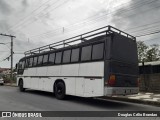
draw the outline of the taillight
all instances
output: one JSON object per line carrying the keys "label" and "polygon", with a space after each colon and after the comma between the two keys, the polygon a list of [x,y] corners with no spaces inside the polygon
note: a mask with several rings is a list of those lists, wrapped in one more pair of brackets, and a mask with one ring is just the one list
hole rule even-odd
{"label": "taillight", "polygon": [[109,87],[110,86],[114,86],[116,82],[116,76],[114,75],[110,75],[108,82]]}

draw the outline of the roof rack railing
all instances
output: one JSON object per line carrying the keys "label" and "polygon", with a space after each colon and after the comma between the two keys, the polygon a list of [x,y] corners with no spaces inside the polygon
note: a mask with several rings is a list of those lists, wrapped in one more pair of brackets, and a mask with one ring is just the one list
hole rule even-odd
{"label": "roof rack railing", "polygon": [[[131,35],[116,28],[109,25],[104,27],[103,27],[93,30],[89,32],[87,32],[83,34],[72,37],[58,42],[47,45],[37,48],[27,51],[24,53],[26,57],[27,56],[35,54],[40,53],[47,51],[54,50],[58,49],[55,47],[61,47],[59,48],[66,47],[66,45],[71,46],[73,46],[69,43],[79,42],[77,41],[81,42],[85,42],[87,40],[86,38],[98,35],[103,33],[110,34],[114,32],[118,33],[119,34],[123,35],[134,40],[136,40],[136,38],[135,37]],[[75,43],[74,45],[76,45]]]}

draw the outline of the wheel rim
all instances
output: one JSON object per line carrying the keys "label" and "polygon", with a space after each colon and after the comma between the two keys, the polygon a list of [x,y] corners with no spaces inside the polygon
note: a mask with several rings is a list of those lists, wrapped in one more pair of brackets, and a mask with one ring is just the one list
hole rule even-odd
{"label": "wheel rim", "polygon": [[63,93],[63,90],[61,86],[57,86],[57,94],[60,95]]}

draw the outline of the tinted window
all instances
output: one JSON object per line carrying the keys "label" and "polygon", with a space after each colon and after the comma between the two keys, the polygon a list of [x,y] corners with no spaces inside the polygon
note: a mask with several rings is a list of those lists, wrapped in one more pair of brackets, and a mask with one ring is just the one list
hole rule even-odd
{"label": "tinted window", "polygon": [[25,61],[23,61],[22,64],[22,69],[24,69],[25,63]]}
{"label": "tinted window", "polygon": [[18,69],[22,69],[22,62],[23,61],[19,62],[18,67]]}
{"label": "tinted window", "polygon": [[63,52],[60,52],[56,53],[55,65],[56,64],[60,64],[61,63],[62,53]]}
{"label": "tinted window", "polygon": [[42,65],[43,56],[42,55],[38,57],[38,65]]}
{"label": "tinted window", "polygon": [[66,50],[65,52],[64,50],[63,57],[63,63],[69,63],[70,62],[70,58],[71,50]]}
{"label": "tinted window", "polygon": [[91,45],[89,46],[82,47],[81,61],[87,61],[91,59],[91,50],[92,46]]}
{"label": "tinted window", "polygon": [[26,69],[28,67],[28,63],[29,59],[26,59],[25,66]]}
{"label": "tinted window", "polygon": [[37,57],[34,57],[33,66],[36,66],[37,64]]}
{"label": "tinted window", "polygon": [[79,48],[75,49],[72,49],[71,62],[78,62],[79,60]]}
{"label": "tinted window", "polygon": [[104,44],[105,43],[101,43],[99,44],[93,45],[92,58],[94,60],[102,59],[103,58]]}
{"label": "tinted window", "polygon": [[33,59],[34,58],[30,58],[28,62],[29,63],[29,67],[32,67]]}
{"label": "tinted window", "polygon": [[43,62],[45,65],[48,61],[48,54],[46,56],[45,54],[43,58]]}
{"label": "tinted window", "polygon": [[49,63],[54,64],[55,57],[55,53],[51,53],[53,54],[50,54],[49,59]]}

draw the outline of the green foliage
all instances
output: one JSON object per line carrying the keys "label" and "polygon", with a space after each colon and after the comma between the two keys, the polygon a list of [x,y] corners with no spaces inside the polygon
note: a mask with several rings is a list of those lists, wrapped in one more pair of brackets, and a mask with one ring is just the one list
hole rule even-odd
{"label": "green foliage", "polygon": [[160,54],[159,45],[155,44],[151,45],[149,50],[147,52],[146,61],[148,62],[152,61],[156,61],[160,60]]}
{"label": "green foliage", "polygon": [[148,46],[143,42],[142,41],[138,41],[137,43],[138,53],[138,58],[139,62],[143,62],[141,61],[147,62],[156,61],[160,60],[160,52],[159,45],[157,44],[155,44]]}
{"label": "green foliage", "polygon": [[141,62],[146,58],[148,47],[143,41],[138,41],[137,44],[138,54],[138,58],[139,62]]}

